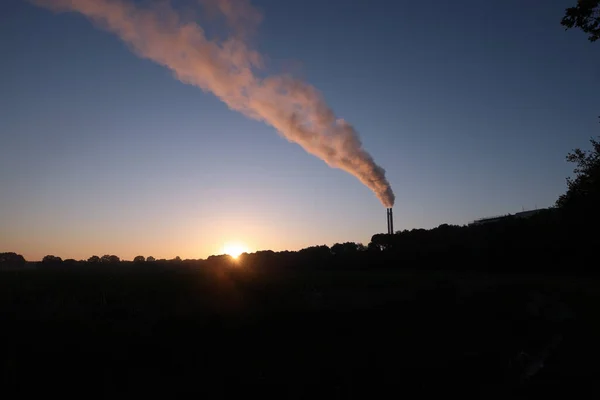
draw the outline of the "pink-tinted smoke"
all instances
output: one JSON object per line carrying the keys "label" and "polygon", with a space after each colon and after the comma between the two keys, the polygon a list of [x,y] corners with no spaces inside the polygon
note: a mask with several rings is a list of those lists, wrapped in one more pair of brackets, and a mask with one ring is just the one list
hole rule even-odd
{"label": "pink-tinted smoke", "polygon": [[262,17],[247,0],[198,0],[203,6],[219,12],[223,15],[232,33],[227,39],[219,41],[208,39],[203,29],[197,24],[184,21],[178,13],[164,0],[154,7],[144,8],[126,0],[32,0],[35,4],[58,11],[77,12],[83,14],[99,26],[119,36],[136,54],[169,68],[179,80],[213,93],[232,109],[273,126],[285,138],[300,145],[308,152],[324,160],[329,166],[344,170],[357,178],[375,193],[385,207],[393,207],[394,195],[384,171],[363,148],[357,133],[349,123],[336,117],[321,95],[313,86],[291,77],[283,75],[261,78],[255,73],[263,64],[261,55],[248,46],[246,38],[260,22]]}

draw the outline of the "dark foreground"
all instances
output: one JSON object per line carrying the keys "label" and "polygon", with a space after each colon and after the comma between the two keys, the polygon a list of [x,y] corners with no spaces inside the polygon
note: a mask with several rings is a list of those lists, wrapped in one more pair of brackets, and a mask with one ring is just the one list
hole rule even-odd
{"label": "dark foreground", "polygon": [[[35,394],[117,399],[202,396],[210,398],[259,395],[263,398],[371,398],[442,395],[463,398],[538,398],[565,396],[592,396],[600,394],[597,373],[600,295],[597,280],[566,277],[393,272],[389,271],[349,272],[271,273],[252,271],[239,266],[229,270],[157,269],[8,271],[0,272],[1,373],[3,398],[24,398]],[[543,368],[524,377],[527,361],[549,349]]]}

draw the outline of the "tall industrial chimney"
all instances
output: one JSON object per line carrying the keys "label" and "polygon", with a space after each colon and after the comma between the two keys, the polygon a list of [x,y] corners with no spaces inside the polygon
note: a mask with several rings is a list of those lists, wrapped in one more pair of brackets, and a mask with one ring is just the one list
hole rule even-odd
{"label": "tall industrial chimney", "polygon": [[392,234],[394,233],[393,222],[393,213],[392,208],[387,208],[387,218],[388,234]]}

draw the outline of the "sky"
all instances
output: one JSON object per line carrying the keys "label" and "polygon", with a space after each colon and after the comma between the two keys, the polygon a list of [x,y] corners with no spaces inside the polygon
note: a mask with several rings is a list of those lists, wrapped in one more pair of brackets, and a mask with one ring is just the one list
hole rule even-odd
{"label": "sky", "polygon": [[[202,258],[222,252],[224,246],[239,242],[250,250],[295,250],[314,245],[350,241],[368,243],[373,234],[386,232],[385,207],[375,193],[349,172],[333,167],[286,138],[273,126],[229,105],[216,95],[147,57],[79,12],[60,12],[22,0],[2,0],[0,6],[0,251],[14,251],[33,261],[48,254],[84,260],[93,255],[115,254],[126,260],[141,255],[159,258]],[[316,88],[334,115],[352,125],[375,164],[382,167],[395,195],[394,229],[432,228],[444,223],[463,225],[477,218],[551,206],[566,189],[565,179],[573,171],[564,156],[575,147],[587,148],[590,137],[599,135],[597,89],[600,78],[600,48],[579,31],[565,31],[559,20],[574,0],[420,1],[252,0],[257,17],[247,32],[233,31],[262,56],[257,77],[291,76]],[[199,23],[211,38],[221,38],[228,32],[192,0],[176,0],[173,5],[186,23]],[[140,0],[119,0],[133,7],[145,7]]]}

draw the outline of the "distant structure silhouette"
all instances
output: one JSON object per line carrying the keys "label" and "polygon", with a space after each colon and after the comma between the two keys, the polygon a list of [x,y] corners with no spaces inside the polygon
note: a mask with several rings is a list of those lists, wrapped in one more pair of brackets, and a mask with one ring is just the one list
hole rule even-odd
{"label": "distant structure silhouette", "polygon": [[523,211],[513,214],[509,214],[492,216],[478,219],[468,224],[469,226],[480,225],[489,223],[498,222],[504,220],[508,218],[528,218],[541,212],[547,209],[546,208],[540,209],[535,209],[533,210]]}

